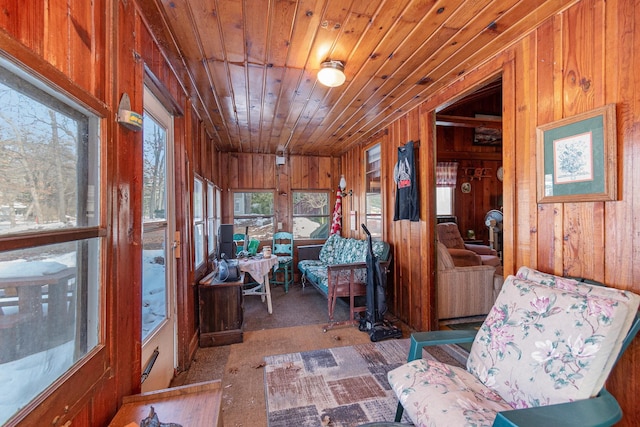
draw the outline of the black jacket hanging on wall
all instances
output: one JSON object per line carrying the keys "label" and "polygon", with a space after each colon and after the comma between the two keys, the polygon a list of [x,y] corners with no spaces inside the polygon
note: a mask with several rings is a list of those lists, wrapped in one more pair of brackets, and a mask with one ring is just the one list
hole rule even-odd
{"label": "black jacket hanging on wall", "polygon": [[395,166],[394,171],[394,179],[396,183],[396,197],[395,204],[394,221],[408,219],[411,221],[419,221],[419,204],[414,152],[414,142],[410,141],[406,144],[398,148],[398,161]]}

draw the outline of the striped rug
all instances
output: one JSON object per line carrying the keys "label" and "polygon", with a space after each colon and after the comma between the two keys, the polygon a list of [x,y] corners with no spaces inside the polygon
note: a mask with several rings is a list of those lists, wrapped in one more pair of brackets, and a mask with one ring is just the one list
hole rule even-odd
{"label": "striped rug", "polygon": [[[265,385],[268,427],[318,427],[322,426],[341,427],[350,427],[373,421],[393,421],[398,401],[387,383],[387,372],[406,362],[409,346],[409,339],[400,339],[342,347],[265,357]],[[431,347],[424,356],[462,367],[466,354],[457,346]],[[406,417],[403,422],[410,423]]]}

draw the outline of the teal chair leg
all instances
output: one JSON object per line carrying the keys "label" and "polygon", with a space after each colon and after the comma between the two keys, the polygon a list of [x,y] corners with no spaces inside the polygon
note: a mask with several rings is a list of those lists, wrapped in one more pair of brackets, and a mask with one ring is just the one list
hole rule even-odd
{"label": "teal chair leg", "polygon": [[402,405],[399,403],[398,403],[395,417],[394,422],[398,423],[399,422],[401,421],[403,414],[404,409]]}
{"label": "teal chair leg", "polygon": [[285,267],[285,293],[288,293],[289,285],[289,284],[293,282],[293,278],[292,263],[291,263],[286,266]]}
{"label": "teal chair leg", "polygon": [[[290,262],[286,264],[279,265],[277,269],[272,272],[271,279],[270,283],[277,285],[282,284],[285,288],[285,293],[288,293],[290,283],[293,284],[293,277],[294,279],[293,270],[293,262]],[[281,280],[278,279],[278,273],[283,273],[283,279]]]}

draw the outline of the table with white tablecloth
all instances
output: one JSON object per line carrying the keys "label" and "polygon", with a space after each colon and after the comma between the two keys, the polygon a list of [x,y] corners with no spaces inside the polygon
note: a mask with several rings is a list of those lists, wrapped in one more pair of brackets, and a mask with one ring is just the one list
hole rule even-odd
{"label": "table with white tablecloth", "polygon": [[263,301],[266,299],[267,303],[268,313],[272,315],[272,306],[269,279],[269,274],[272,268],[278,264],[278,256],[272,256],[268,258],[261,257],[247,258],[242,258],[238,259],[238,264],[240,271],[249,273],[256,283],[255,286],[247,287],[243,292],[245,296],[257,295],[261,296]]}

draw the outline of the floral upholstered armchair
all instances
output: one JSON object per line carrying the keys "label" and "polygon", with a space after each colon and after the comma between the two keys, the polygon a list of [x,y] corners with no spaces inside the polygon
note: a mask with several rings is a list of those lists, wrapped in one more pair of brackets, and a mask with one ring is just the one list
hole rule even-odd
{"label": "floral upholstered armchair", "polygon": [[[511,426],[520,425],[543,426],[549,425],[596,426],[611,426],[621,418],[621,410],[614,397],[602,388],[613,366],[640,328],[638,309],[640,297],[630,292],[583,283],[576,280],[554,276],[524,267],[515,275],[507,278],[495,303],[479,331],[441,331],[419,333],[412,336],[408,363],[389,372],[388,379],[400,402],[396,419],[400,419],[404,409],[416,426]],[[455,342],[473,342],[465,369],[421,358],[423,346],[447,344]]]}

